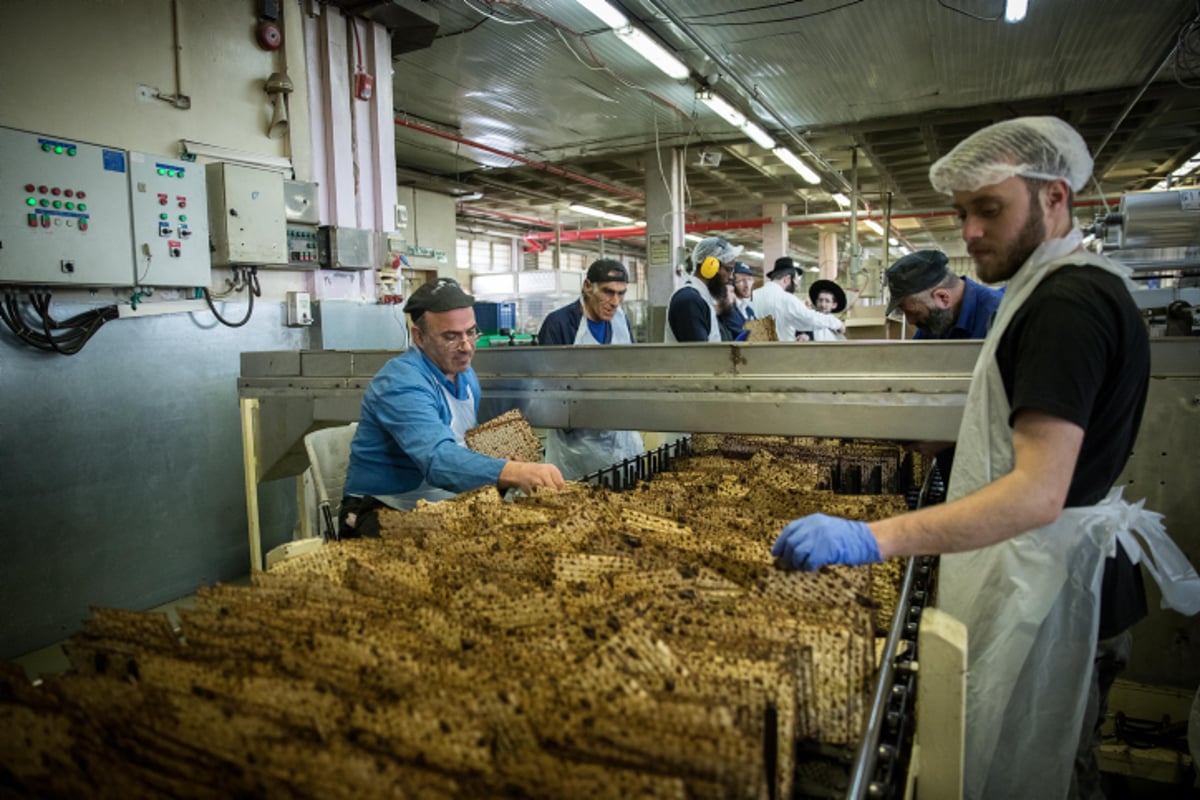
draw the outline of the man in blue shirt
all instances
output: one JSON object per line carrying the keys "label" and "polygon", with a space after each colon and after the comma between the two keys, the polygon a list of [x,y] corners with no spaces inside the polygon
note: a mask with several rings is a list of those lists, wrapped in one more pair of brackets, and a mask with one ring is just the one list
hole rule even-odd
{"label": "man in blue shirt", "polygon": [[887,312],[890,316],[898,307],[909,323],[917,328],[915,339],[984,339],[1003,294],[1003,289],[989,288],[967,278],[956,275],[949,269],[946,254],[935,250],[920,250],[898,259],[886,272],[890,295]]}
{"label": "man in blue shirt", "polygon": [[[588,270],[580,299],[550,313],[543,323],[537,340],[542,345],[587,345],[632,344],[634,340],[630,324],[621,306],[628,287],[628,273],[623,263],[610,259],[601,259],[592,263]],[[551,429],[546,434],[546,460],[559,467],[565,477],[576,479],[638,455],[643,451],[642,439],[636,431],[616,431],[585,429]]]}
{"label": "man in blue shirt", "polygon": [[527,463],[488,457],[465,447],[465,432],[476,425],[481,386],[471,364],[479,336],[473,309],[474,301],[453,279],[442,278],[417,288],[403,309],[411,315],[412,347],[401,356],[391,359],[373,378],[364,395],[359,424],[352,442],[340,522],[342,536],[379,535],[374,511],[382,506],[409,510],[421,499],[436,501],[488,484],[530,492],[534,486],[563,488],[561,472],[551,464]]}

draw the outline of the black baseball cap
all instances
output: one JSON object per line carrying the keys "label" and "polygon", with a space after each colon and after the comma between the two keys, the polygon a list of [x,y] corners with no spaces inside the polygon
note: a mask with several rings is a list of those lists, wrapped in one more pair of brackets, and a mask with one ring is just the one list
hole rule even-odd
{"label": "black baseball cap", "polygon": [[406,303],[403,310],[410,314],[414,323],[426,312],[440,313],[473,306],[476,298],[464,292],[458,282],[450,278],[439,278],[434,281],[425,283],[413,292]]}
{"label": "black baseball cap", "polygon": [[622,263],[611,259],[599,259],[589,266],[585,279],[592,284],[598,284],[610,282],[629,282],[628,271]]}
{"label": "black baseball cap", "polygon": [[886,312],[889,316],[905,297],[933,288],[943,281],[949,273],[948,258],[943,252],[935,250],[918,250],[897,260],[885,273],[889,289],[890,297]]}

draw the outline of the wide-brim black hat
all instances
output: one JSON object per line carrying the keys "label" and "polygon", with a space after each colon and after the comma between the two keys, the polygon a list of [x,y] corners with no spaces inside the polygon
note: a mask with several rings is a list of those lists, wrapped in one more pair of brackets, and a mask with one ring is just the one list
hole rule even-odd
{"label": "wide-brim black hat", "polygon": [[836,282],[826,279],[819,279],[810,286],[808,293],[811,301],[815,305],[818,297],[821,292],[829,292],[834,296],[836,304],[835,307],[831,313],[839,313],[845,309],[847,305],[847,298],[843,289]]}
{"label": "wide-brim black hat", "polygon": [[793,258],[785,256],[776,259],[773,266],[772,270],[766,274],[766,279],[773,280],[784,273],[790,271],[793,276],[797,275],[799,270]]}

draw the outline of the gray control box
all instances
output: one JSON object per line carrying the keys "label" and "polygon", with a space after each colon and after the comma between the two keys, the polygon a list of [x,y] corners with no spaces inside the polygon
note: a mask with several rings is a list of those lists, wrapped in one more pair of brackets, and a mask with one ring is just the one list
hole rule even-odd
{"label": "gray control box", "polygon": [[288,266],[284,203],[283,177],[277,172],[223,162],[207,164],[209,222],[213,247],[212,266],[249,265],[284,268]]}
{"label": "gray control box", "polygon": [[369,269],[374,266],[371,256],[373,232],[369,230],[337,226],[321,226],[318,230],[318,260],[322,268],[340,270],[358,270]]}

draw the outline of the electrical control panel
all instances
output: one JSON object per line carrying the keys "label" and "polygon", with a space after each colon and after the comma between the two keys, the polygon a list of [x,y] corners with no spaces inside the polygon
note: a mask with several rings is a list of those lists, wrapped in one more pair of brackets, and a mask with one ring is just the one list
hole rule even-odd
{"label": "electrical control panel", "polygon": [[318,230],[318,257],[320,265],[324,268],[342,270],[360,270],[372,268],[373,264],[371,257],[371,244],[372,232],[368,230],[337,226],[321,226]]}
{"label": "electrical control panel", "polygon": [[134,267],[128,180],[129,162],[125,151],[41,134],[0,127],[0,283],[40,285],[130,286],[133,281]]}
{"label": "electrical control panel", "polygon": [[213,249],[212,266],[251,265],[262,267],[288,268],[283,178],[279,172],[222,162],[206,165],[209,220]]}
{"label": "electrical control panel", "polygon": [[314,270],[318,268],[318,226],[289,222],[287,228],[288,262],[290,267],[294,269],[307,269]]}
{"label": "electrical control panel", "polygon": [[165,156],[130,152],[129,157],[130,191],[137,286],[207,286],[210,279],[211,261],[209,247],[205,167]]}

